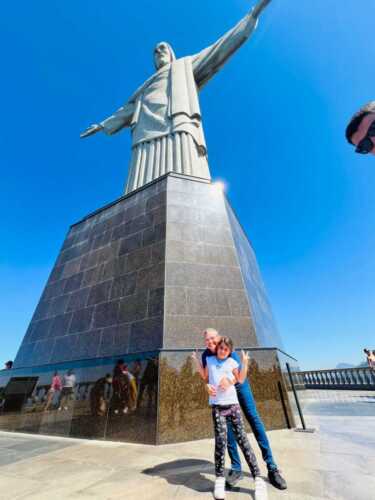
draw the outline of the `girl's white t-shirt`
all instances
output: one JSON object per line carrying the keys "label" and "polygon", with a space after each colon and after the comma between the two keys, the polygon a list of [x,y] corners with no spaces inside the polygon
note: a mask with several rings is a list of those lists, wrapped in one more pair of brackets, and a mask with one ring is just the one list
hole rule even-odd
{"label": "girl's white t-shirt", "polygon": [[231,357],[226,358],[224,361],[220,360],[215,356],[209,356],[207,359],[207,363],[209,384],[215,387],[216,391],[216,396],[209,396],[209,405],[227,405],[238,404],[238,399],[235,387],[236,386],[232,385],[224,391],[219,388],[220,381],[225,377],[234,383],[235,379],[233,373],[233,369],[238,368],[239,364]]}

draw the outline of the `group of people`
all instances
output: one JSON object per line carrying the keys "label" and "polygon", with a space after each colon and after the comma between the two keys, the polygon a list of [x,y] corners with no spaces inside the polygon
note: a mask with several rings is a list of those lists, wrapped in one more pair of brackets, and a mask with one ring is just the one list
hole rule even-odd
{"label": "group of people", "polygon": [[[118,359],[112,373],[107,373],[96,381],[89,392],[90,407],[92,416],[106,416],[109,410],[114,415],[128,414],[136,410],[146,393],[147,399],[147,408],[151,409],[155,400],[157,377],[157,359],[148,360],[144,371],[140,360],[134,360],[130,371],[128,366],[123,359]],[[48,411],[53,408],[60,411],[69,409],[71,401],[75,399],[75,389],[77,380],[73,370],[68,370],[62,378],[57,371],[53,375],[50,386],[47,392],[44,411]]]}
{"label": "group of people", "polygon": [[142,375],[142,365],[140,360],[135,360],[130,371],[123,359],[119,359],[114,367],[113,374],[108,373],[97,381],[91,390],[90,395],[91,412],[93,416],[106,416],[109,410],[115,415],[127,414],[135,411],[140,405],[143,399],[145,392],[148,397],[147,408],[151,409],[152,405],[155,401],[157,378],[157,360],[153,359],[149,359]]}
{"label": "group of people", "polygon": [[55,372],[52,378],[51,385],[47,393],[46,405],[45,406],[44,411],[48,411],[56,399],[57,398],[56,406],[59,411],[64,410],[68,410],[70,402],[74,399],[74,390],[76,383],[76,376],[72,370],[68,370],[61,380],[61,378],[58,372]]}
{"label": "group of people", "polygon": [[375,350],[372,350],[372,351],[366,348],[365,347],[364,352],[366,356],[366,360],[369,368],[375,370]]}
{"label": "group of people", "polygon": [[[141,368],[140,362],[136,362],[132,374],[122,358],[116,364],[112,375],[108,373],[102,378],[97,381],[91,390],[90,395],[91,411],[93,416],[106,416],[109,407],[115,415],[125,414],[136,409],[137,405],[138,391],[138,374]],[[112,387],[112,397],[109,399],[109,388]]]}
{"label": "group of people", "polygon": [[[241,462],[237,445],[239,445],[255,481],[255,500],[267,500],[267,486],[260,474],[260,470],[256,458],[245,431],[242,413],[250,425],[259,446],[268,470],[268,477],[271,484],[275,487],[282,490],[286,489],[287,485],[274,459],[269,441],[266,434],[264,425],[258,413],[247,375],[249,356],[242,350],[241,357],[235,352],[232,340],[227,337],[220,337],[217,331],[211,327],[204,331],[204,339],[206,348],[200,359],[196,352],[192,356],[198,371],[207,388],[212,414],[215,439],[215,451],[214,456],[216,477],[214,491],[215,500],[223,500],[225,496],[225,487],[227,483],[232,488],[243,476]],[[226,479],[224,473],[226,448],[231,461],[231,469]]]}

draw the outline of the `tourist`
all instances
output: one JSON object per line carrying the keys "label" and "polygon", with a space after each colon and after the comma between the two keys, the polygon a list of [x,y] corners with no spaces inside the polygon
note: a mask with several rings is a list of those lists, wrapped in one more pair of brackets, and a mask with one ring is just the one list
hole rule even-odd
{"label": "tourist", "polygon": [[206,365],[203,369],[197,356],[193,354],[193,358],[197,364],[198,369],[205,381],[208,381],[209,395],[209,403],[212,409],[215,437],[215,471],[216,477],[214,495],[215,499],[225,499],[225,478],[224,474],[225,458],[225,453],[227,445],[227,424],[231,423],[231,428],[237,442],[240,446],[255,481],[255,500],[267,500],[267,486],[261,476],[255,455],[252,449],[245,431],[244,424],[235,387],[236,382],[241,384],[246,380],[248,364],[248,355],[242,350],[241,365],[231,356],[233,349],[233,342],[227,337],[220,337],[216,343],[216,350],[215,355],[206,357]]}
{"label": "tourist", "polygon": [[366,360],[369,367],[370,368],[374,370],[375,370],[375,350],[372,351],[368,349],[364,349],[364,352],[366,356]]}
{"label": "tourist", "polygon": [[116,415],[121,413],[125,414],[128,413],[129,408],[130,386],[130,379],[125,370],[126,366],[123,359],[119,359],[116,364],[113,373],[113,380],[112,384],[113,388],[113,393],[110,405],[112,410]]}
{"label": "tourist", "polygon": [[54,398],[59,394],[62,389],[62,382],[60,377],[57,371],[56,371],[53,376],[52,378],[51,385],[48,391],[47,396],[46,407],[45,405],[44,411],[48,411],[51,404]]}
{"label": "tourist", "polygon": [[5,362],[4,366],[5,368],[5,370],[9,370],[12,369],[13,365],[13,361],[12,360],[8,360],[10,361]]}
{"label": "tourist", "polygon": [[63,385],[60,396],[60,400],[58,410],[61,411],[62,409],[67,410],[69,409],[68,404],[74,397],[74,389],[76,382],[76,376],[71,368],[63,377]]}
{"label": "tourist", "polygon": [[158,361],[155,357],[155,359],[150,359],[147,364],[140,382],[140,386],[138,398],[138,402],[137,406],[140,408],[144,393],[146,393],[148,398],[147,407],[149,412],[151,412],[154,402],[154,407],[156,403],[156,395],[158,379]]}
{"label": "tourist", "polygon": [[135,378],[137,387],[137,390],[139,390],[141,373],[142,371],[142,365],[140,360],[138,359],[134,361],[131,371]]}
{"label": "tourist", "polygon": [[123,370],[124,375],[128,376],[129,382],[129,408],[131,411],[135,411],[137,406],[138,391],[137,382],[135,377],[129,370],[127,365],[125,363]]}
{"label": "tourist", "polygon": [[346,137],[349,143],[356,146],[355,152],[362,154],[366,154],[370,153],[375,155],[375,101],[371,101],[361,108],[351,119],[346,129]]}
{"label": "tourist", "polygon": [[[262,453],[262,456],[267,466],[268,472],[268,477],[271,484],[278,489],[283,490],[287,488],[287,484],[276,464],[272,454],[271,446],[267,437],[264,425],[258,413],[255,401],[249,383],[247,379],[241,384],[236,384],[236,389],[240,405],[246,419],[250,425]],[[236,443],[230,424],[228,427],[228,451],[231,461],[231,469],[227,478],[227,483],[232,487],[243,477],[242,472],[241,462]],[[205,340],[206,349],[202,355],[202,363],[204,368],[209,357],[214,355],[216,351],[216,347],[219,337],[218,333],[214,328],[209,328],[203,332]],[[237,352],[232,352],[231,357],[240,364],[240,360]]]}
{"label": "tourist", "polygon": [[111,374],[107,373],[104,377],[102,377],[96,381],[90,392],[90,402],[91,412],[92,416],[98,416],[102,417],[107,415],[108,405],[108,389],[111,384],[113,380]]}

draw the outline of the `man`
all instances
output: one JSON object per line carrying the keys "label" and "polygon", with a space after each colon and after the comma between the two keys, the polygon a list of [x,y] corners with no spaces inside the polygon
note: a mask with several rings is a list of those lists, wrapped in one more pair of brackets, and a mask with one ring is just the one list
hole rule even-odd
{"label": "man", "polygon": [[[258,413],[253,395],[248,380],[241,384],[236,384],[236,389],[240,405],[245,417],[250,425],[256,439],[261,450],[263,458],[267,465],[269,482],[275,487],[282,490],[287,489],[287,485],[278,468],[273,458],[271,448],[265,430],[264,425]],[[243,477],[240,458],[238,452],[237,444],[231,426],[228,424],[228,451],[231,461],[231,469],[226,482],[232,487]],[[211,327],[203,331],[205,339],[206,349],[202,355],[202,364],[204,369],[207,363],[207,357],[215,355],[216,351],[216,346],[220,337],[217,331]],[[231,355],[240,365],[240,359],[237,353],[235,351]],[[208,391],[212,396],[214,390],[212,387],[208,386]]]}
{"label": "man", "polygon": [[146,392],[148,399],[147,407],[150,412],[155,401],[157,388],[158,374],[158,363],[157,359],[152,359],[148,361],[148,362],[144,371],[140,384],[137,406],[139,408],[141,404],[144,392]]}
{"label": "man", "polygon": [[113,393],[110,405],[113,412],[117,415],[121,413],[127,414],[129,410],[130,384],[130,380],[128,376],[125,372],[125,363],[123,359],[119,359],[116,364],[113,373],[113,379],[112,383],[113,389]]}
{"label": "man", "polygon": [[69,369],[63,378],[62,391],[61,389],[58,411],[65,410],[69,410],[69,404],[74,398],[74,390],[76,382],[76,377],[73,370]]}
{"label": "man", "polygon": [[129,407],[131,411],[135,410],[137,406],[138,390],[137,383],[134,375],[129,371],[128,366],[124,363],[123,372],[128,378],[129,380]]}
{"label": "man", "polygon": [[172,47],[166,42],[159,42],[154,49],[154,61],[156,72],[127,100],[126,104],[105,120],[90,126],[81,135],[82,139],[101,131],[108,135],[114,134],[126,127],[130,127],[132,134],[132,150],[126,194],[171,171],[203,178],[210,179],[198,94],[201,89],[226,63],[235,52],[249,39],[257,24],[259,16],[272,0],[259,0],[258,4],[234,27],[213,44],[194,55],[176,59]]}
{"label": "man", "polygon": [[361,108],[351,119],[346,129],[346,137],[349,143],[356,146],[355,152],[362,154],[371,154],[375,155],[375,101],[371,101]]}
{"label": "man", "polygon": [[364,349],[364,352],[366,356],[366,360],[369,368],[375,370],[375,351],[371,351],[367,349]]}
{"label": "man", "polygon": [[108,396],[109,388],[112,383],[112,376],[108,372],[105,376],[97,380],[91,390],[90,395],[90,402],[91,412],[92,416],[98,416],[102,417],[107,415],[108,405]]}
{"label": "man", "polygon": [[13,365],[13,361],[10,360],[6,362],[5,365],[5,370],[9,370],[12,369]]}

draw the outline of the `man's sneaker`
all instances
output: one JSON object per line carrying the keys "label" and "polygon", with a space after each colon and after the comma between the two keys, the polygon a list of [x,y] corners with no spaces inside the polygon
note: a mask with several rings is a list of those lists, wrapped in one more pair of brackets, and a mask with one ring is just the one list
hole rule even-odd
{"label": "man's sneaker", "polygon": [[273,469],[275,470],[269,470],[268,473],[268,477],[271,484],[276,488],[283,490],[287,489],[287,484],[285,480],[281,475],[281,472],[277,469]]}
{"label": "man's sneaker", "polygon": [[268,500],[268,496],[266,483],[265,482],[262,477],[258,476],[255,479],[255,500]]}
{"label": "man's sneaker", "polygon": [[243,478],[243,474],[242,471],[230,470],[230,471],[226,479],[226,481],[229,487],[233,487]]}
{"label": "man's sneaker", "polygon": [[217,477],[215,481],[214,496],[215,500],[224,500],[225,498],[225,477]]}

